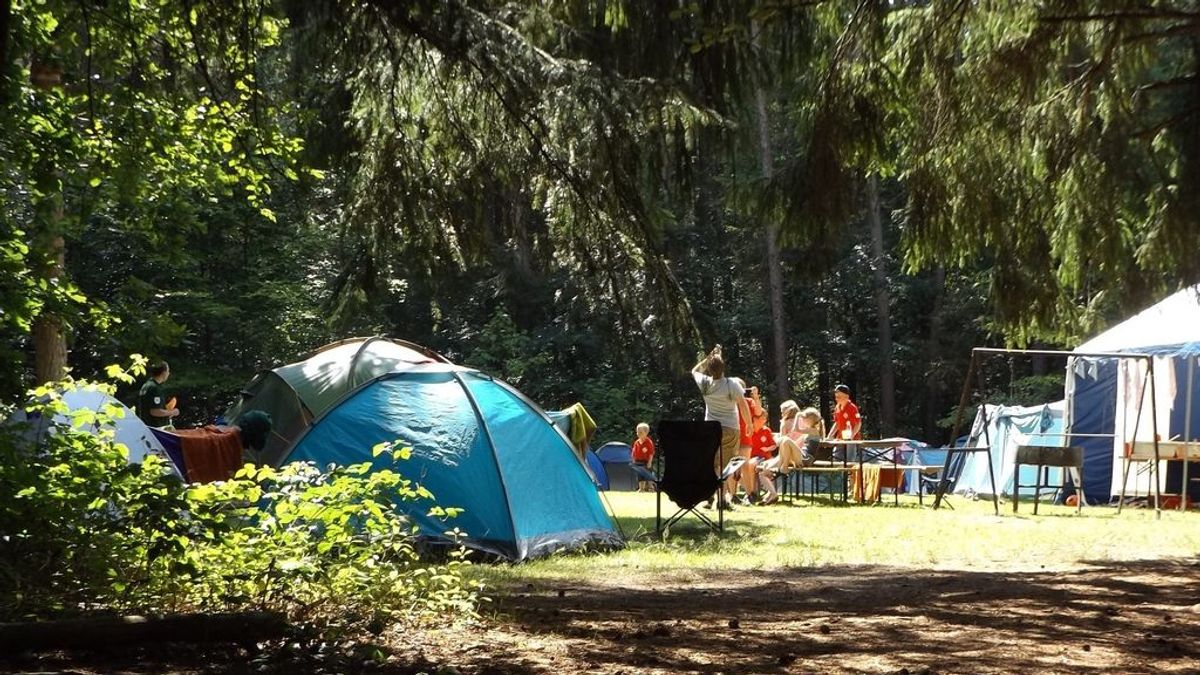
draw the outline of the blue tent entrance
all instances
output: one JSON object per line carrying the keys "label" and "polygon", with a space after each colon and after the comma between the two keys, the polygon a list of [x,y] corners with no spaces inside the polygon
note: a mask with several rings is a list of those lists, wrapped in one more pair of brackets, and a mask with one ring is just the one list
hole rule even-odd
{"label": "blue tent entrance", "polygon": [[[568,442],[542,410],[511,387],[480,372],[446,363],[425,363],[375,377],[353,390],[321,417],[296,442],[283,461],[311,461],[318,465],[369,462],[380,468],[391,468],[428,489],[435,499],[400,504],[425,537],[444,540],[447,529],[457,528],[465,533],[465,545],[516,561],[586,544],[619,546],[622,542],[591,481]],[[398,440],[413,448],[412,459],[392,464],[390,456],[371,457],[376,444]],[[447,522],[427,514],[432,505],[463,508],[463,514]]]}

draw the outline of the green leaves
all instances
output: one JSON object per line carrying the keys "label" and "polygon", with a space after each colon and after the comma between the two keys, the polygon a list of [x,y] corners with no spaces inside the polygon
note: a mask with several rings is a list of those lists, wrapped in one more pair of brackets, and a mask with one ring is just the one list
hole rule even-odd
{"label": "green leaves", "polygon": [[[292,620],[342,632],[359,629],[366,616],[410,623],[472,614],[478,593],[462,577],[466,564],[458,554],[441,563],[426,563],[417,553],[412,524],[395,506],[402,501],[433,498],[428,491],[392,471],[363,463],[322,472],[310,465],[296,464],[278,469],[247,464],[229,481],[184,486],[166,472],[163,459],[151,456],[141,465],[128,465],[122,446],[113,445],[111,434],[83,432],[80,426],[110,428],[109,411],[80,411],[31,449],[18,428],[0,427],[0,530],[9,537],[0,551],[0,618],[51,614],[61,607],[81,606],[122,611],[209,610],[268,607],[287,613]],[[33,409],[47,416],[61,410],[60,387],[46,386],[32,393]],[[407,455],[408,448],[397,442],[376,448],[376,456]],[[438,509],[439,517],[452,518],[462,509]],[[126,372],[115,364],[108,371],[119,376]],[[46,576],[45,569],[63,570]]]}

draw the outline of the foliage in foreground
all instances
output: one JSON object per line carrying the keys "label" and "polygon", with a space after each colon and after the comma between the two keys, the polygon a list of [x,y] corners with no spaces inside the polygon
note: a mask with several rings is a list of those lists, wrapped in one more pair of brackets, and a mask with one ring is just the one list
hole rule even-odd
{"label": "foliage in foreground", "polygon": [[[472,615],[478,598],[462,575],[468,563],[461,548],[437,563],[424,561],[415,547],[415,526],[396,508],[399,502],[430,494],[391,470],[371,471],[368,463],[325,471],[299,463],[280,469],[246,467],[230,482],[187,486],[170,474],[163,460],[151,456],[141,465],[127,463],[125,447],[113,442],[111,420],[121,409],[75,414],[71,425],[59,424],[31,450],[27,433],[9,424],[0,431],[0,620],[103,611],[203,611],[253,609],[281,611],[291,620],[335,633],[378,628],[383,624]],[[66,409],[57,390],[44,388],[33,392],[31,411],[48,416]],[[80,428],[95,424],[106,430],[98,436]]]}

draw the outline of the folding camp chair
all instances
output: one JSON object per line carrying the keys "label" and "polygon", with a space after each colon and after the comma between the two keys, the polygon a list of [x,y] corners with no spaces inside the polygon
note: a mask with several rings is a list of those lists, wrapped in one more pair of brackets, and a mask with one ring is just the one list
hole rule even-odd
{"label": "folding camp chair", "polygon": [[[698,505],[712,498],[722,483],[713,466],[720,447],[722,432],[719,422],[663,421],[658,424],[659,451],[663,459],[663,474],[655,481],[657,498],[656,517],[656,532],[661,533],[689,513],[693,514],[716,532],[723,532],[724,499],[718,499],[718,517],[716,522],[697,509]],[[664,521],[662,514],[662,497],[664,493],[680,509]]]}
{"label": "folding camp chair", "polygon": [[[939,472],[933,476],[920,475],[919,479],[920,483],[918,491],[919,502],[923,505],[923,497],[930,494],[936,494],[940,483],[945,480],[946,484],[945,493],[953,492],[955,484],[963,469],[967,455],[963,453],[952,453],[947,462]],[[943,494],[942,502],[953,511],[953,507]]]}

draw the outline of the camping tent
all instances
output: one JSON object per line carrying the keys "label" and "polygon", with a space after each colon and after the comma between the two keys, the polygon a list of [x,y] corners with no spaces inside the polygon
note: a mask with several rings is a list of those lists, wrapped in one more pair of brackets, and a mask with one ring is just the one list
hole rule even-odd
{"label": "camping tent", "polygon": [[[991,463],[997,489],[1003,495],[1013,495],[1015,480],[1014,462],[1018,445],[1062,446],[1063,441],[1065,401],[1028,407],[1014,406],[985,405],[977,413],[968,441],[969,446],[988,446],[990,450],[989,454],[975,453],[968,455],[954,487],[955,493],[992,494],[987,462]],[[1025,487],[1036,482],[1036,466],[1022,466],[1020,475],[1022,486],[1021,495],[1033,495],[1033,487]],[[1061,484],[1063,477],[1061,469],[1052,468],[1048,483]]]}
{"label": "camping tent", "polygon": [[347,339],[324,346],[301,361],[258,373],[242,392],[241,398],[225,414],[226,421],[233,424],[241,414],[251,410],[260,410],[270,414],[273,422],[273,434],[258,457],[263,464],[276,464],[314,420],[356,387],[379,375],[416,364],[429,363],[450,363],[445,357],[418,345],[404,341],[379,337]]}
{"label": "camping tent", "polygon": [[604,468],[608,487],[603,489],[617,491],[635,491],[638,487],[638,478],[631,468],[632,452],[630,445],[622,442],[608,442],[595,451]]}
{"label": "camping tent", "polygon": [[148,454],[154,454],[163,458],[175,473],[179,473],[175,463],[148,427],[137,417],[135,413],[119,401],[106,393],[94,388],[87,387],[60,392],[67,411],[56,413],[51,419],[38,413],[29,413],[20,409],[9,419],[9,423],[23,423],[29,425],[26,433],[29,440],[34,441],[43,437],[59,425],[68,426],[72,424],[73,413],[84,411],[107,413],[111,419],[111,426],[92,421],[75,428],[98,435],[103,429],[112,429],[116,443],[125,446],[130,463],[141,463]]}
{"label": "camping tent", "polygon": [[[920,441],[910,440],[900,448],[901,454],[900,464],[908,466],[940,467],[945,464],[947,449],[940,447],[933,447]],[[913,469],[905,471],[904,493],[916,495],[921,489],[921,471]],[[931,475],[936,472],[929,472],[924,475]]]}
{"label": "camping tent", "polygon": [[[400,504],[425,537],[443,540],[448,529],[460,528],[467,546],[517,561],[584,544],[620,545],[621,541],[599,499],[598,493],[566,438],[539,407],[505,383],[471,369],[431,360],[413,364],[363,381],[316,418],[280,461],[310,461],[320,465],[371,462],[378,468],[390,468],[430,490],[437,506],[462,508],[465,512],[448,522],[429,515],[429,499]],[[373,458],[372,447],[398,439],[412,447],[411,459],[394,463],[387,454]]]}
{"label": "camping tent", "polygon": [[596,488],[603,491],[609,490],[609,483],[607,473],[603,463],[596,454],[595,451],[589,450],[585,456],[586,468]]}
{"label": "camping tent", "polygon": [[[1145,360],[1108,357],[1074,356],[1068,360],[1066,377],[1067,425],[1073,445],[1084,447],[1083,489],[1090,503],[1105,503],[1120,492],[1122,480],[1121,459],[1124,443],[1135,438],[1151,440],[1155,423],[1160,438],[1200,438],[1200,285],[1177,293],[1075,348],[1077,354],[1112,353],[1140,353],[1154,356],[1154,404],[1159,418],[1152,420],[1149,389],[1144,376],[1147,366]],[[1164,491],[1178,492],[1182,469],[1175,463],[1160,475],[1165,478]],[[1148,493],[1144,474],[1140,481],[1131,475],[1128,489]],[[1190,482],[1191,498],[1200,500],[1200,483]],[[1193,477],[1200,477],[1200,466],[1188,472]]]}

